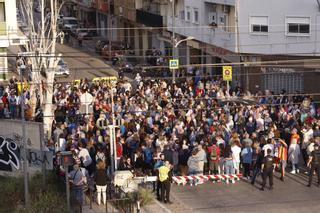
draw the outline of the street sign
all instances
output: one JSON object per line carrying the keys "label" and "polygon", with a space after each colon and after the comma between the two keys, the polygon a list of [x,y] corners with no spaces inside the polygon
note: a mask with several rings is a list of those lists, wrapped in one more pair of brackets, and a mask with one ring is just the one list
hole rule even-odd
{"label": "street sign", "polygon": [[232,81],[232,66],[223,66],[223,80],[226,81]]}
{"label": "street sign", "polygon": [[169,65],[170,69],[179,69],[179,60],[178,59],[174,59],[169,61]]}

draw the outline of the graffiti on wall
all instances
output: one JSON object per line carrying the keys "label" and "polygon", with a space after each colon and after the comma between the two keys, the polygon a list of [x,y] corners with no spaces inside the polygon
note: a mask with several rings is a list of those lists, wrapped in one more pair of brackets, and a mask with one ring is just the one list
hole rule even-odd
{"label": "graffiti on wall", "polygon": [[19,143],[17,143],[17,141],[12,138],[4,137],[5,136],[0,136],[0,171],[13,171],[14,169],[17,170],[20,168],[20,150]]}

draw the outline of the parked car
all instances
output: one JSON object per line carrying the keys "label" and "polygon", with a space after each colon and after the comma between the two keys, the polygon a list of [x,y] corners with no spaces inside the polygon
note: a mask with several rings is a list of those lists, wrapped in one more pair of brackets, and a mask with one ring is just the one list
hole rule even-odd
{"label": "parked car", "polygon": [[64,30],[68,30],[72,31],[77,29],[78,27],[78,22],[76,18],[74,17],[63,17],[63,26],[62,26]]}
{"label": "parked car", "polygon": [[62,59],[60,59],[56,68],[55,75],[55,77],[69,76],[70,75],[70,71],[66,62]]}
{"label": "parked car", "polygon": [[101,55],[102,53],[102,48],[109,43],[108,40],[98,40],[96,43],[95,48],[95,52]]}
{"label": "parked car", "polygon": [[97,37],[98,35],[96,30],[89,30],[85,29],[81,29],[76,33],[76,35],[77,33],[76,38],[83,40],[89,40],[93,38],[93,37]]}
{"label": "parked car", "polygon": [[102,49],[101,54],[103,58],[107,60],[111,60],[116,57],[123,55],[125,52],[125,44],[124,46],[123,42],[117,42],[113,41],[112,43],[111,41],[111,54],[110,56],[109,44],[106,44]]}

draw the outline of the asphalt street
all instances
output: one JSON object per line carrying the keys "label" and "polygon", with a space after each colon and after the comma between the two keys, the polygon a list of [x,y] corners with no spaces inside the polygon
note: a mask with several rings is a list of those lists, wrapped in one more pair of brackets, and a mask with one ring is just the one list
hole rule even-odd
{"label": "asphalt street", "polygon": [[69,44],[65,45],[57,44],[57,54],[61,53],[63,60],[67,63],[70,70],[70,75],[67,77],[60,77],[57,81],[71,81],[83,78],[91,79],[95,77],[117,76],[117,72],[111,66],[106,63],[106,61],[90,50],[88,46],[87,47],[85,43],[93,44],[86,42],[84,43],[84,47],[80,48],[75,42],[70,42]]}
{"label": "asphalt street", "polygon": [[320,206],[320,188],[315,185],[312,188],[306,187],[307,181],[307,176],[304,174],[295,174],[297,175],[288,174],[284,183],[279,180],[279,174],[276,174],[274,181],[274,189],[269,191],[268,187],[263,191],[259,190],[261,178],[258,178],[255,186],[253,186],[245,180],[238,181],[234,184],[216,183],[207,182],[201,185],[195,186],[182,186],[172,185],[172,199],[175,204],[169,205],[165,205],[173,212],[181,212],[185,213],[192,212],[272,212],[319,212]]}

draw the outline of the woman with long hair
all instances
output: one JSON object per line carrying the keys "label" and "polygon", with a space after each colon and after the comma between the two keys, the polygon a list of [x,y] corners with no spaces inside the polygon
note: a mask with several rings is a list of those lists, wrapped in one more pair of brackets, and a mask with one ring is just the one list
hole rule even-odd
{"label": "woman with long hair", "polygon": [[99,206],[101,203],[101,193],[102,195],[102,201],[105,206],[106,202],[106,196],[107,180],[105,170],[106,166],[104,161],[100,159],[98,161],[97,159],[95,178],[94,176],[97,190],[97,202]]}

